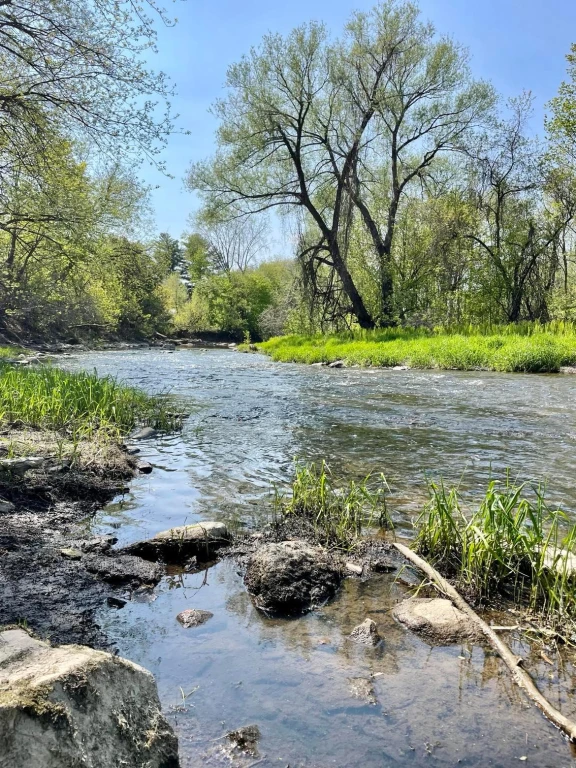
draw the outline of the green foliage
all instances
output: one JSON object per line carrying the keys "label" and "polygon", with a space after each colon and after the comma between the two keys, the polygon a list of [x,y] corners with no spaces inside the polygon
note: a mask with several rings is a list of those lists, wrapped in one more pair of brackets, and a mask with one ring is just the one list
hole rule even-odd
{"label": "green foliage", "polygon": [[386,496],[388,489],[385,479],[381,474],[377,479],[368,476],[359,481],[339,482],[333,478],[328,466],[323,460],[320,465],[295,463],[295,474],[289,498],[277,497],[277,504],[284,514],[301,518],[312,524],[315,535],[323,544],[348,550],[353,548],[365,527],[377,525],[381,528],[393,528],[386,504]]}
{"label": "green foliage", "polygon": [[21,421],[25,426],[63,431],[76,437],[91,436],[98,434],[116,437],[126,434],[137,425],[148,425],[160,429],[169,429],[175,427],[175,420],[167,414],[168,404],[163,398],[149,396],[139,390],[119,383],[110,377],[100,378],[95,374],[67,372],[53,367],[29,368],[14,368],[0,364],[0,423],[9,424]]}
{"label": "green foliage", "polygon": [[550,509],[546,503],[542,489],[538,488],[528,497],[525,485],[515,485],[508,477],[504,485],[491,481],[478,509],[469,515],[463,511],[457,489],[446,490],[443,484],[430,483],[430,501],[417,521],[416,549],[479,601],[489,601],[498,596],[514,600],[544,613],[553,623],[576,625],[576,526],[568,527],[568,518],[563,512]]}
{"label": "green foliage", "polygon": [[277,361],[309,363],[343,361],[348,365],[387,367],[403,365],[415,368],[434,368],[458,370],[486,370],[535,373],[556,372],[563,366],[576,365],[576,330],[557,334],[552,331],[541,330],[528,335],[516,332],[516,326],[511,326],[504,332],[483,334],[477,329],[466,335],[413,329],[395,329],[311,337],[294,335],[272,339],[260,345],[260,349]]}

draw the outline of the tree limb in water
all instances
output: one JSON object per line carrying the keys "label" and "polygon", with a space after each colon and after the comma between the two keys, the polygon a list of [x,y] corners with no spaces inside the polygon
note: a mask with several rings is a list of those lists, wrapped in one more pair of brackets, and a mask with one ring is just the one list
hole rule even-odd
{"label": "tree limb in water", "polygon": [[394,542],[396,549],[429,577],[439,589],[443,593],[480,628],[487,640],[500,656],[510,671],[514,680],[551,722],[568,735],[571,741],[576,741],[576,723],[566,717],[551,704],[539,691],[529,674],[521,667],[523,659],[513,654],[509,647],[499,638],[491,627],[477,614],[451,585],[427,562],[403,544]]}

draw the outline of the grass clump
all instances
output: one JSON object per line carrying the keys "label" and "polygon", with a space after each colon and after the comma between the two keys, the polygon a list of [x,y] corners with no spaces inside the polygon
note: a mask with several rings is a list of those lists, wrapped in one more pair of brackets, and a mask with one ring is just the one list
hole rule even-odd
{"label": "grass clump", "polygon": [[569,628],[571,633],[576,629],[576,526],[569,526],[566,514],[548,507],[541,488],[536,489],[530,499],[525,485],[516,485],[508,479],[502,484],[492,480],[477,510],[470,514],[464,512],[456,489],[446,490],[443,484],[430,483],[430,500],[417,522],[416,548],[448,577],[454,579],[459,588],[481,603],[500,598],[513,601],[537,613],[560,631]]}
{"label": "grass clump", "polygon": [[300,519],[311,525],[316,539],[325,545],[331,546],[348,551],[352,549],[366,526],[377,526],[383,528],[393,528],[385,500],[388,489],[384,476],[379,475],[376,479],[369,475],[358,482],[352,480],[347,483],[335,481],[327,464],[323,461],[319,464],[295,464],[295,473],[290,495],[287,499],[277,496],[276,503],[284,515]]}
{"label": "grass clump", "polygon": [[61,431],[80,437],[99,435],[118,437],[126,434],[136,426],[147,425],[160,429],[169,429],[175,427],[175,419],[169,414],[166,403],[162,398],[152,397],[135,388],[124,385],[109,377],[100,378],[94,373],[73,373],[48,366],[33,368],[14,368],[0,365],[0,423]]}
{"label": "grass clump", "polygon": [[573,327],[537,326],[531,323],[529,327],[508,326],[457,333],[440,329],[433,331],[421,329],[392,329],[353,332],[328,336],[302,336],[294,335],[273,338],[259,345],[260,349],[278,362],[327,363],[343,359],[347,365],[386,367],[402,365],[414,368],[431,368],[455,370],[489,370],[505,372],[529,372],[534,373],[557,372],[563,366],[576,365],[576,331]]}

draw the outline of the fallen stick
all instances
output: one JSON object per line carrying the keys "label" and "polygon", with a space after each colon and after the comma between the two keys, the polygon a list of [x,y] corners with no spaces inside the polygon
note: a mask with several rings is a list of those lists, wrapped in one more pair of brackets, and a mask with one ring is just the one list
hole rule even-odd
{"label": "fallen stick", "polygon": [[571,741],[576,742],[576,723],[566,717],[551,704],[540,692],[530,676],[521,666],[523,659],[513,654],[509,647],[500,639],[489,625],[478,615],[449,583],[428,563],[403,544],[394,542],[396,549],[428,576],[445,595],[480,628],[487,640],[500,656],[510,671],[515,682],[529,697],[550,721],[565,733]]}

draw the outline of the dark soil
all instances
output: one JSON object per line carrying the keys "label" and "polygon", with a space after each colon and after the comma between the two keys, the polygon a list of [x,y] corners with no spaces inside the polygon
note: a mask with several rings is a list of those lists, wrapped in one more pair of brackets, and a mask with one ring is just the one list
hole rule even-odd
{"label": "dark soil", "polygon": [[104,464],[94,461],[81,468],[72,468],[50,460],[41,471],[29,471],[23,476],[0,474],[0,498],[14,503],[14,511],[0,513],[0,624],[24,624],[40,636],[56,643],[77,643],[104,648],[110,645],[95,619],[95,612],[104,606],[119,606],[134,590],[145,584],[155,584],[162,576],[162,568],[136,558],[117,557],[110,548],[114,540],[107,537],[86,538],[87,522],[96,511],[122,491],[135,472],[135,462],[131,457],[115,448]]}

